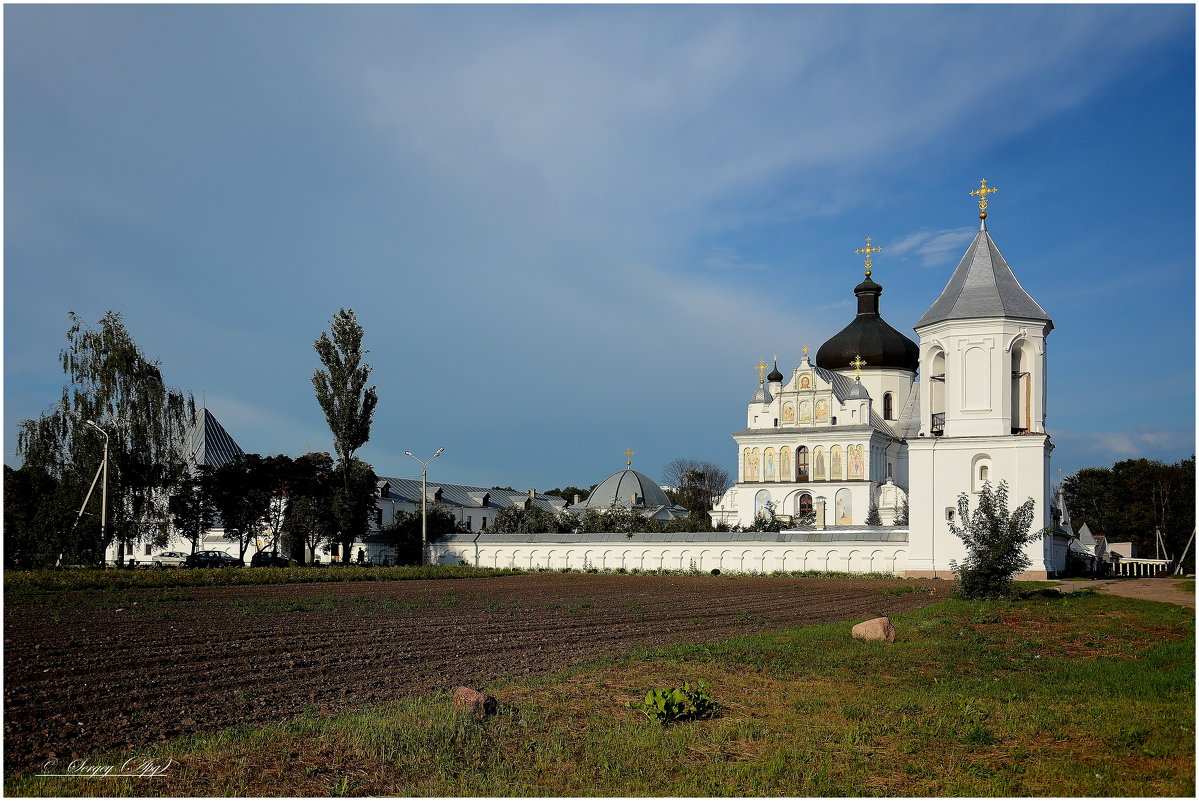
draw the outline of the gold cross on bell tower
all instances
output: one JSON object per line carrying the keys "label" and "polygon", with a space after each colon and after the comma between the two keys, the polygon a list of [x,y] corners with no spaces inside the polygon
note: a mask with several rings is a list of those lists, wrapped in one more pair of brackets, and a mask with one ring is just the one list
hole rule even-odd
{"label": "gold cross on bell tower", "polygon": [[760,384],[764,384],[765,372],[768,366],[764,361],[765,360],[760,360],[759,364],[753,368],[758,370],[760,374]]}
{"label": "gold cross on bell tower", "polygon": [[861,368],[868,363],[862,360],[860,354],[855,356],[855,360],[849,362],[849,365],[855,368],[855,379],[860,381],[860,376]]}
{"label": "gold cross on bell tower", "polygon": [[980,213],[980,218],[985,220],[987,215],[986,211],[988,204],[988,195],[998,191],[998,188],[988,186],[985,178],[981,180],[979,189],[970,191],[970,195],[979,197],[978,201]]}
{"label": "gold cross on bell tower", "polygon": [[626,467],[631,469],[631,456],[634,455],[634,451],[628,447],[624,453],[626,456]]}
{"label": "gold cross on bell tower", "polygon": [[880,246],[872,246],[871,241],[871,237],[866,237],[866,247],[862,249],[858,249],[853,252],[860,254],[866,254],[865,261],[865,274],[868,278],[872,273],[872,254],[879,252],[884,249]]}

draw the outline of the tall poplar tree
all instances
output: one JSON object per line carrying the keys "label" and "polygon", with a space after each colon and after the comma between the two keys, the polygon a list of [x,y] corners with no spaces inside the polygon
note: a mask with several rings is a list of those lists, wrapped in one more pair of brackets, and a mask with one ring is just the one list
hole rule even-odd
{"label": "tall poplar tree", "polygon": [[108,439],[108,529],[102,533],[99,523],[102,488],[97,486],[89,501],[88,513],[73,531],[45,531],[45,545],[65,558],[99,562],[114,539],[120,543],[119,556],[123,559],[125,546],[141,541],[160,545],[167,537],[169,491],[186,473],[185,435],[196,419],[193,395],[164,384],[159,361],[148,359],[134,342],[118,312],[108,311],[95,329],[90,327],[72,310],[66,346],[59,355],[67,379],[58,402],[38,418],[22,421],[18,435],[18,449],[25,466],[41,470],[57,482],[62,495],[81,505],[102,461],[105,435]]}
{"label": "tall poplar tree", "polygon": [[366,504],[360,495],[368,490],[373,498],[375,479],[364,480],[363,466],[353,455],[369,438],[372,419],[377,402],[375,387],[365,386],[372,368],[362,360],[368,351],[362,349],[363,330],[353,311],[341,308],[331,321],[330,332],[323,332],[313,345],[325,369],[316,371],[312,378],[317,400],[323,411],[333,437],[334,448],[339,460],[338,471],[341,475],[341,498],[335,504],[338,520],[337,540],[343,561],[349,562],[349,551],[354,539],[366,533],[372,504]]}

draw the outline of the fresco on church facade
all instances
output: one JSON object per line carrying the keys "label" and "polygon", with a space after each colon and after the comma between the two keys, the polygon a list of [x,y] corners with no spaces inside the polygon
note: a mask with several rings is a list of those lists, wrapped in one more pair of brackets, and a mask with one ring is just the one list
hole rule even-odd
{"label": "fresco on church facade", "polygon": [[852,502],[850,494],[847,489],[842,489],[837,492],[835,504],[836,524],[840,526],[852,524]]}
{"label": "fresco on church facade", "polygon": [[767,448],[764,453],[764,481],[776,481],[776,451],[772,448]]}
{"label": "fresco on church facade", "polygon": [[782,447],[779,452],[780,480],[784,482],[792,482],[792,455],[790,447]]}
{"label": "fresco on church facade", "polygon": [[800,405],[800,412],[799,417],[800,421],[811,421],[812,419],[811,403],[808,401],[803,401]]}
{"label": "fresco on church facade", "polygon": [[816,402],[816,407],[815,420],[820,421],[827,420],[828,416],[828,403],[824,399]]}
{"label": "fresco on church facade", "polygon": [[813,460],[814,469],[813,480],[824,480],[825,476],[825,460],[823,448],[818,446],[814,449]]}
{"label": "fresco on church facade", "polygon": [[791,402],[787,402],[783,404],[782,411],[782,420],[785,422],[795,422],[795,405]]}
{"label": "fresco on church facade", "polygon": [[861,479],[863,476],[864,465],[863,454],[863,446],[860,445],[856,446],[849,446],[848,453],[848,477],[851,479]]}
{"label": "fresco on church facade", "polygon": [[829,476],[830,480],[840,480],[842,477],[842,450],[840,445],[834,445],[830,450],[830,472]]}
{"label": "fresco on church facade", "polygon": [[811,381],[810,376],[805,374],[801,376],[800,380],[799,389],[811,389]]}
{"label": "fresco on church facade", "polygon": [[754,514],[755,518],[766,516],[767,508],[766,504],[771,500],[770,493],[766,490],[760,490],[755,497],[755,507]]}
{"label": "fresco on church facade", "polygon": [[746,481],[757,481],[759,478],[759,462],[760,456],[759,449],[755,448],[751,449],[747,449],[746,456],[747,460],[746,465]]}

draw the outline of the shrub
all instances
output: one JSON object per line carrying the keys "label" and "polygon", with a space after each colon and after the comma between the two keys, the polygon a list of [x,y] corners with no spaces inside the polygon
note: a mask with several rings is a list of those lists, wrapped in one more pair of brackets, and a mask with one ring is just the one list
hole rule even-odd
{"label": "shrub", "polygon": [[1014,576],[1032,565],[1024,550],[1025,545],[1040,538],[1044,532],[1029,533],[1034,511],[1034,502],[1031,497],[1009,514],[1007,506],[1007,483],[1001,482],[996,490],[986,481],[979,496],[978,507],[971,515],[967,493],[961,493],[958,502],[958,518],[964,525],[950,524],[950,532],[962,539],[969,553],[961,564],[951,560],[950,565],[960,580],[960,596],[971,599],[995,599],[1012,597]]}

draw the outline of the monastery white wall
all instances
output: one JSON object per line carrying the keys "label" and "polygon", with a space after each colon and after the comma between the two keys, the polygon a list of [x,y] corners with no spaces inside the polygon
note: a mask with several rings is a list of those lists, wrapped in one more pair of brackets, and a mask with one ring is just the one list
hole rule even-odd
{"label": "monastery white wall", "polygon": [[514,567],[522,569],[555,569],[696,570],[705,573],[717,568],[723,573],[763,573],[812,570],[863,573],[875,572],[903,575],[907,566],[908,546],[906,542],[778,542],[779,534],[765,532],[770,541],[691,541],[657,542],[637,541],[641,535],[605,534],[589,535],[596,538],[562,542],[529,542],[517,540],[480,542],[462,541],[439,541],[431,545],[432,560],[440,564],[460,563],[478,567]]}

